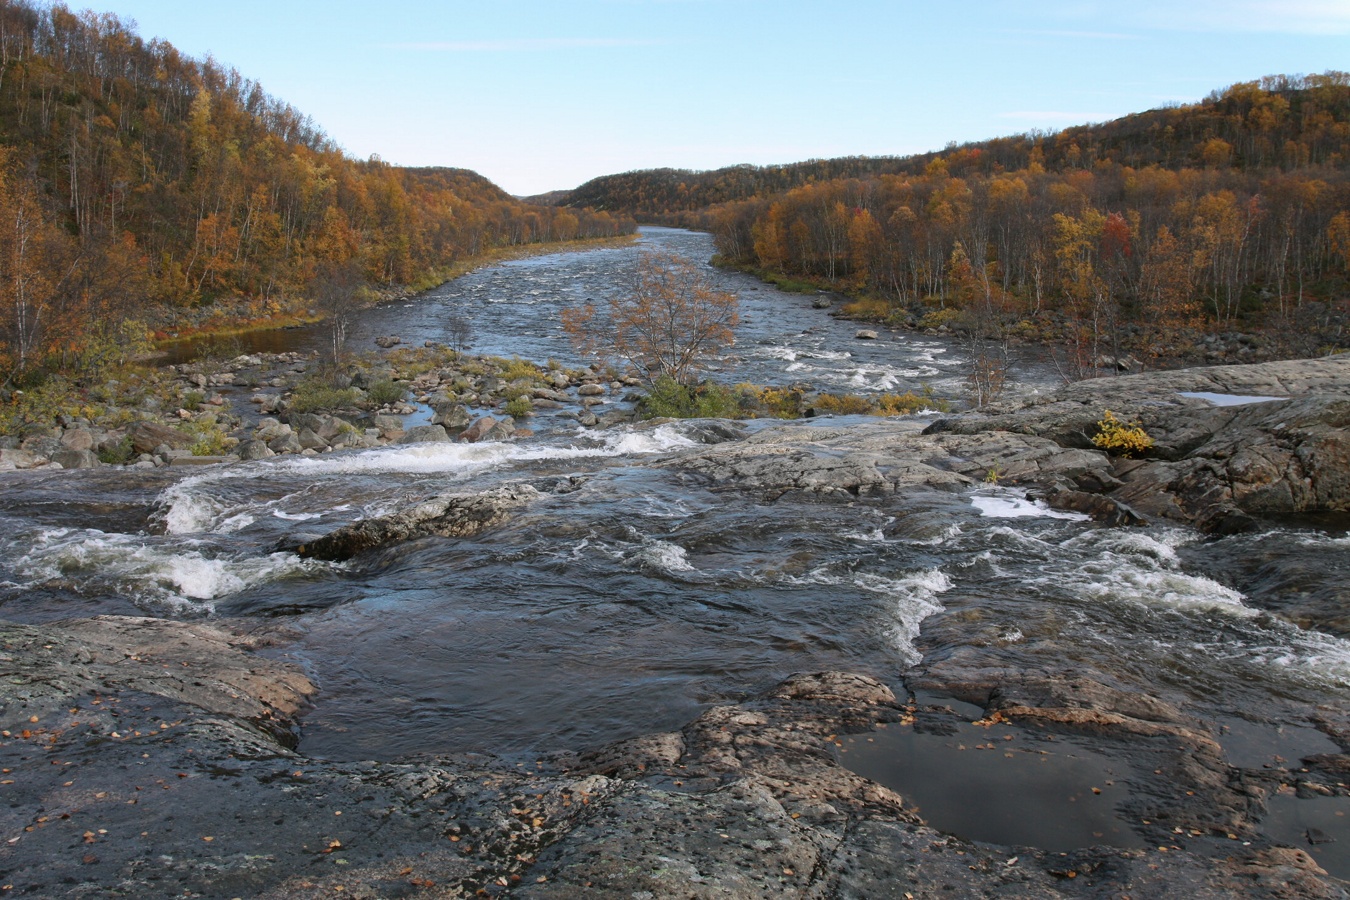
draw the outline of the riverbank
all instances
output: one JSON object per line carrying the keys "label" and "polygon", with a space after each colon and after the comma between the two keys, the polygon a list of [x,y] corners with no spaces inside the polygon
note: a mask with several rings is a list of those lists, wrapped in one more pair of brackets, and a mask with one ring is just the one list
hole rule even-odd
{"label": "riverbank", "polygon": [[1006,345],[1036,348],[1055,358],[1066,380],[1112,374],[1171,369],[1203,365],[1249,364],[1350,350],[1350,320],[1345,312],[1314,301],[1296,308],[1287,320],[1262,327],[1219,330],[1196,326],[1180,330],[1161,343],[1136,324],[1124,324],[1112,335],[1103,333],[1088,355],[1068,339],[1081,331],[1081,325],[1049,312],[1012,318],[993,327],[954,307],[933,307],[921,302],[899,304],[863,291],[825,281],[791,277],[714,256],[713,264],[726,270],[748,274],[784,292],[815,296],[817,304],[834,316],[898,333],[961,338],[975,346]]}
{"label": "riverbank", "polygon": [[[303,298],[285,304],[250,301],[233,304],[223,300],[206,307],[165,310],[169,318],[152,320],[149,324],[155,336],[155,345],[160,351],[186,343],[228,347],[232,340],[255,332],[312,325],[325,321],[325,317]],[[410,284],[374,289],[377,305],[405,300],[440,286],[479,269],[510,261],[555,253],[627,246],[637,239],[637,233],[612,237],[500,247],[460,260],[448,267],[427,272]]]}

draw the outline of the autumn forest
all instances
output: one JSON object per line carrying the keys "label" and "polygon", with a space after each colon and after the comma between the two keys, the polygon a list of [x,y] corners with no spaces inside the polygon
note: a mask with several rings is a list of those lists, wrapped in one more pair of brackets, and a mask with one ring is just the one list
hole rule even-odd
{"label": "autumn forest", "polygon": [[200,319],[207,309],[230,321],[270,322],[338,291],[403,289],[436,284],[455,263],[497,248],[627,234],[635,227],[628,217],[523,203],[471,171],[448,168],[412,169],[348,157],[305,115],[266,93],[260,85],[209,60],[188,59],[165,41],[144,41],[116,17],[20,0],[0,0],[0,317],[0,381],[20,380],[47,366],[67,370],[93,364],[146,332]]}
{"label": "autumn forest", "polygon": [[208,323],[276,325],[357,297],[366,299],[433,286],[463,265],[505,248],[630,234],[636,220],[712,231],[722,264],[851,295],[850,314],[893,324],[948,328],[990,340],[1025,338],[1072,348],[1075,364],[1089,369],[1104,348],[1159,360],[1184,358],[1207,332],[1260,332],[1291,356],[1346,346],[1350,255],[1350,75],[1275,76],[1217,91],[1202,101],[1052,133],[1022,134],[910,157],[858,157],[700,172],[664,169],[605,176],[574,189],[520,200],[467,169],[402,167],[348,156],[309,118],[233,69],[185,56],[163,40],[144,40],[117,17],[24,0],[0,0],[0,380],[11,387],[49,371],[79,372],[150,338]]}
{"label": "autumn forest", "polygon": [[1183,357],[1199,335],[1209,331],[1263,331],[1293,356],[1345,345],[1350,255],[1350,74],[1335,72],[1307,77],[1273,77],[1229,87],[1193,105],[1159,109],[1099,125],[997,139],[915,157],[818,160],[785,166],[732,168],[698,173],[666,169],[606,176],[550,200],[634,215],[639,219],[713,231],[722,262],[850,293],[859,299],[850,310],[874,318],[958,324],[991,338],[1019,333],[1074,345],[1079,362],[1108,344],[1152,357]]}

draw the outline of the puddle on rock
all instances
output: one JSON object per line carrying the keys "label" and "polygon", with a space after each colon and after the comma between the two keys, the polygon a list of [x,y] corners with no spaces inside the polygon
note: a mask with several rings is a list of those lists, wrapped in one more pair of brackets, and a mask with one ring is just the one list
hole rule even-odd
{"label": "puddle on rock", "polygon": [[1284,767],[1297,768],[1302,758],[1321,754],[1342,752],[1340,747],[1322,732],[1310,726],[1285,724],[1281,725],[1254,723],[1240,718],[1228,717],[1220,720],[1217,738],[1230,765],[1241,768]]}
{"label": "puddle on rock", "polygon": [[1095,845],[1137,849],[1146,845],[1116,810],[1130,795],[1126,782],[1131,772],[1129,765],[1065,742],[1028,739],[1026,732],[1001,725],[986,727],[962,722],[946,735],[895,725],[870,733],[839,737],[835,757],[845,767],[901,794],[930,826],[969,840],[1005,845],[1035,847],[1049,851],[1067,851]]}
{"label": "puddle on rock", "polygon": [[1319,865],[1334,877],[1350,880],[1350,797],[1317,797],[1305,799],[1290,795],[1274,795],[1268,801],[1268,814],[1262,825],[1264,832],[1271,840],[1307,851]]}

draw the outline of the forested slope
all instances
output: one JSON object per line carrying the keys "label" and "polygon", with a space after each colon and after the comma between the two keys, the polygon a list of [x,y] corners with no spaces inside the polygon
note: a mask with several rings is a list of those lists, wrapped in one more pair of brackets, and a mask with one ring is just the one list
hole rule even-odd
{"label": "forested slope", "polygon": [[424,281],[456,261],[496,247],[630,232],[632,222],[603,213],[541,207],[519,202],[473,172],[453,169],[410,169],[348,157],[307,117],[233,69],[186,57],[165,41],[145,41],[117,17],[18,0],[0,0],[0,382],[53,361],[69,366],[131,319],[149,320],[161,310],[229,303],[239,316],[266,319],[314,293],[324,281],[392,286]]}
{"label": "forested slope", "polygon": [[744,166],[703,173],[662,170],[601,178],[574,191],[569,201],[713,231],[724,261],[847,290],[872,299],[863,307],[879,317],[922,303],[1036,330],[1045,323],[1089,330],[1094,344],[1129,332],[1144,349],[1163,355],[1204,328],[1269,327],[1305,342],[1305,352],[1346,342],[1347,264],[1350,260],[1350,75],[1335,72],[1309,77],[1273,77],[1217,91],[1200,103],[1155,110],[1106,123],[987,141],[905,159],[847,159],[762,168]]}

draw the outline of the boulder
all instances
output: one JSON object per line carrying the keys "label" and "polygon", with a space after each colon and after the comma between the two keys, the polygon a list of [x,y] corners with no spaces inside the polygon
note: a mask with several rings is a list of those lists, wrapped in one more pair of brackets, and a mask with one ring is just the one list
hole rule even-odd
{"label": "boulder", "polygon": [[444,401],[433,406],[434,413],[431,419],[432,424],[444,426],[447,431],[463,429],[469,425],[471,418],[469,411],[463,404],[452,401]]}
{"label": "boulder", "polygon": [[497,420],[490,416],[482,416],[471,423],[460,433],[459,440],[472,443],[484,440],[497,424]]}
{"label": "boulder", "polygon": [[299,445],[302,450],[310,450],[321,451],[329,446],[328,442],[317,434],[313,429],[307,427],[300,430],[297,436],[297,440]]}
{"label": "boulder", "polygon": [[399,443],[406,444],[436,442],[447,442],[451,439],[444,426],[438,424],[419,425],[407,430],[399,440]]}
{"label": "boulder", "polygon": [[267,442],[268,448],[277,454],[281,454],[300,453],[303,449],[296,435],[292,433],[288,433],[277,437]]}
{"label": "boulder", "polygon": [[482,439],[489,441],[502,441],[511,440],[516,434],[515,420],[509,415],[495,422],[484,435]]}
{"label": "boulder", "polygon": [[150,421],[142,421],[134,424],[127,430],[133,449],[138,453],[153,453],[159,446],[166,445],[172,449],[183,449],[192,445],[194,439],[189,435],[176,429]]}
{"label": "boulder", "polygon": [[250,461],[272,457],[276,453],[263,441],[257,439],[243,442],[236,451],[241,460]]}
{"label": "boulder", "polygon": [[577,388],[577,392],[580,397],[597,397],[602,396],[605,392],[605,387],[597,383],[586,383],[581,385]]}
{"label": "boulder", "polygon": [[1142,460],[1115,459],[1110,477],[1097,490],[1144,518],[1177,520],[1217,534],[1250,528],[1257,518],[1350,510],[1350,355],[1329,358],[1155,372],[1077,382],[1029,404],[936,421],[925,432],[971,435],[1003,430],[1046,438],[1063,448],[1088,449],[1107,409],[1123,422],[1138,422],[1155,443]]}
{"label": "boulder", "polygon": [[395,336],[381,336],[374,339],[374,343],[379,347],[383,349],[389,349],[402,343],[401,337]]}
{"label": "boulder", "polygon": [[540,492],[528,485],[510,485],[479,493],[458,493],[443,495],[394,514],[362,520],[296,547],[295,552],[304,557],[333,561],[342,561],[372,549],[425,536],[466,537],[506,521],[510,511],[540,499]]}
{"label": "boulder", "polygon": [[47,463],[47,458],[27,450],[6,448],[0,450],[0,471],[30,469]]}
{"label": "boulder", "polygon": [[74,450],[93,450],[97,442],[96,437],[92,431],[86,428],[79,427],[66,430],[59,440],[66,448]]}
{"label": "boulder", "polygon": [[855,339],[862,340],[878,340],[878,334],[875,330],[867,329],[863,329],[856,332]]}
{"label": "boulder", "polygon": [[68,448],[56,452],[51,456],[51,461],[60,465],[65,469],[97,468],[102,464],[97,455],[90,449],[78,449]]}

